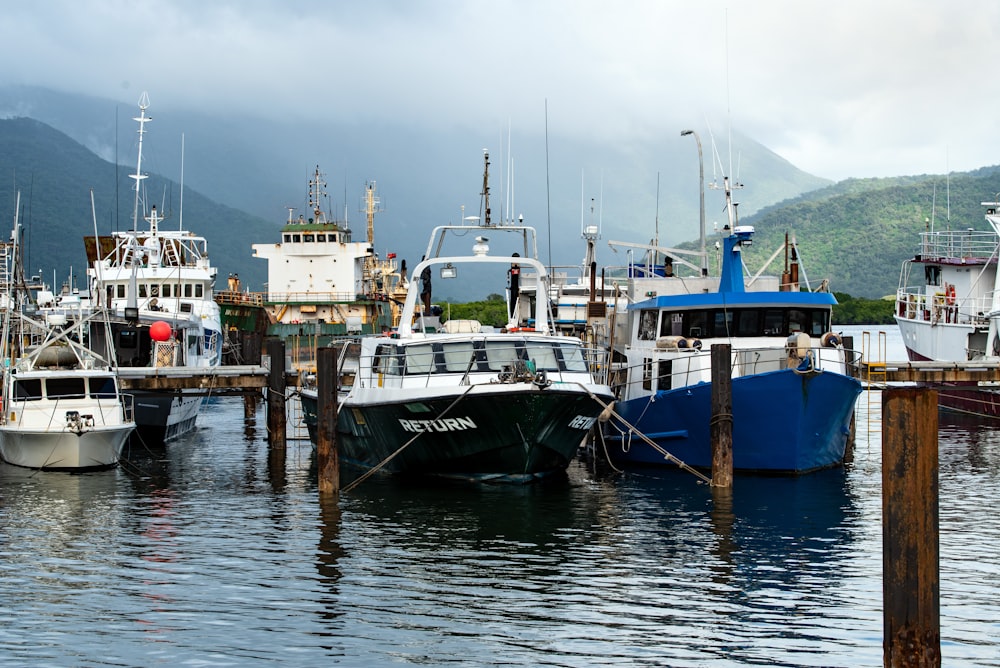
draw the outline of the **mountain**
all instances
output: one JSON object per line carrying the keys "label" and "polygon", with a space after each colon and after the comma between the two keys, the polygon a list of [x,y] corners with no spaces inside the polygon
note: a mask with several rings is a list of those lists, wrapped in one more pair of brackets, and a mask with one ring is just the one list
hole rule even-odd
{"label": "mountain", "polygon": [[[980,203],[995,200],[1000,188],[1000,167],[994,166],[949,176],[926,175],[876,179],[850,179],[765,208],[751,216],[743,217],[739,223],[755,226],[754,245],[744,253],[744,260],[754,273],[783,242],[785,233],[795,234],[807,277],[814,288],[824,279],[830,280],[831,290],[873,300],[896,293],[902,261],[918,253],[919,233],[931,229],[990,229],[984,218],[985,210]],[[781,273],[781,264],[771,265],[767,273]]]}
{"label": "mountain", "polygon": [[[128,177],[130,170],[101,159],[69,137],[38,121],[26,117],[0,121],[0,205],[7,208],[10,223],[14,221],[16,197],[20,192],[20,211],[16,212],[24,231],[24,260],[29,273],[38,274],[45,280],[54,275],[56,289],[72,272],[74,285],[81,286],[85,280],[86,259],[83,238],[94,234],[95,226],[100,234],[131,227],[134,204],[133,180]],[[266,261],[252,259],[249,239],[264,241],[278,239],[281,221],[270,222],[230,207],[219,205],[185,185],[183,207],[183,227],[206,237],[212,262],[219,270],[222,282],[229,273],[238,273],[260,286],[266,279]],[[166,219],[161,225],[164,229],[177,229],[180,224],[180,186],[152,172],[145,181],[147,192],[152,193]],[[91,191],[95,200],[92,214],[90,197]],[[140,229],[146,229],[147,223],[140,219]]]}
{"label": "mountain", "polygon": [[[523,218],[539,229],[539,256],[555,265],[577,265],[582,257],[581,227],[592,222],[602,227],[602,238],[644,242],[656,237],[672,245],[698,235],[698,156],[693,138],[673,132],[630,145],[569,140],[539,112],[537,125],[529,128],[485,128],[457,126],[441,130],[371,122],[362,127],[332,122],[268,121],[232,110],[224,119],[173,106],[152,89],[143,166],[178,182],[192,189],[221,204],[277,224],[286,218],[290,207],[305,213],[308,180],[318,164],[329,183],[330,210],[357,230],[363,230],[362,193],[367,182],[376,181],[383,208],[376,221],[375,240],[378,253],[395,252],[412,266],[421,256],[432,227],[479,213],[483,166],[482,147],[490,148],[493,220]],[[110,162],[134,167],[138,93],[128,93],[128,99],[108,100],[25,86],[0,87],[0,118],[29,117],[49,125]],[[751,139],[734,134],[741,174],[758,174],[753,195],[742,207],[746,213],[830,184],[827,180],[807,174]],[[718,153],[708,132],[703,132],[705,180],[712,183]],[[249,244],[274,239],[274,231],[259,237],[239,233],[249,258]]]}
{"label": "mountain", "polygon": [[[252,259],[251,243],[275,241],[290,207],[305,213],[308,180],[317,164],[343,182],[326,207],[354,227],[356,239],[365,233],[360,208],[365,175],[377,175],[384,210],[376,219],[376,249],[395,252],[412,265],[419,259],[432,226],[479,214],[483,161],[479,147],[498,141],[458,127],[453,136],[405,132],[406,128],[356,128],[283,125],[235,115],[225,121],[153,104],[143,148],[147,192],[159,194],[170,225],[179,225],[181,154],[184,145],[184,227],[206,236],[222,278],[235,271],[251,289],[264,289],[266,262]],[[916,252],[919,232],[932,226],[986,229],[981,203],[1000,193],[1000,167],[986,167],[964,174],[903,176],[883,179],[849,179],[835,184],[803,173],[766,148],[746,141],[751,148],[738,157],[746,182],[736,193],[742,223],[756,226],[755,243],[744,255],[754,272],[779,247],[786,233],[795,233],[810,284],[829,279],[832,289],[859,297],[876,298],[895,293],[902,261]],[[601,265],[625,264],[626,256],[603,245],[610,239],[644,243],[658,236],[661,245],[694,248],[698,234],[697,155],[692,140],[656,137],[639,146],[591,146],[553,140],[549,152],[537,137],[522,141],[513,161],[492,153],[491,183],[493,220],[524,210],[526,223],[539,227],[539,254],[545,261],[551,246],[553,264],[577,266],[584,251],[579,228],[592,222],[603,225],[597,259]],[[13,214],[15,189],[20,190],[29,266],[34,271],[83,274],[83,236],[94,233],[88,192],[93,189],[100,232],[131,225],[136,126],[134,105],[29,88],[0,88],[0,159],[0,202]],[[724,196],[710,166],[706,163],[706,205],[709,246],[724,223]],[[441,300],[464,301],[486,297],[472,280],[439,286]],[[594,193],[586,207],[580,206],[581,192]],[[664,163],[662,145],[676,149]],[[545,189],[547,162],[552,176],[550,189]],[[774,263],[767,273],[781,271]]]}

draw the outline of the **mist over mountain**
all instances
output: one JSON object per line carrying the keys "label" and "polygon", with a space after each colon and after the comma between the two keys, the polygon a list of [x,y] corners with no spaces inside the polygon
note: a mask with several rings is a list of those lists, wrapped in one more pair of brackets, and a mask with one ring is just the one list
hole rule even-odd
{"label": "mist over mountain", "polygon": [[[540,257],[557,265],[577,265],[583,256],[582,224],[600,224],[603,238],[645,243],[657,235],[663,245],[676,244],[698,236],[698,153],[692,136],[654,136],[638,145],[567,142],[540,108],[536,127],[451,128],[446,132],[374,122],[363,126],[338,123],[274,123],[233,111],[222,118],[174,107],[150,90],[149,122],[143,146],[143,169],[169,180],[175,216],[179,206],[179,183],[184,180],[184,226],[233,247],[233,266],[253,289],[263,289],[263,261],[251,259],[250,244],[274,240],[290,209],[306,214],[308,181],[317,165],[325,176],[333,217],[349,222],[358,240],[364,236],[362,193],[367,182],[375,181],[383,209],[376,217],[375,244],[378,253],[393,252],[415,264],[433,227],[479,213],[483,171],[483,148],[491,152],[491,207],[494,221],[524,216],[525,223],[538,227]],[[131,213],[131,180],[124,176],[135,170],[138,100],[108,100],[31,87],[0,87],[0,118],[28,117],[49,125],[108,162],[124,166],[116,181],[114,167],[93,165],[76,177],[67,169],[61,178],[90,180],[96,195],[111,196],[112,183],[120,190],[117,213],[99,212],[99,219]],[[748,215],[761,208],[831,183],[805,173],[759,144],[735,134],[734,151],[716,145],[708,131],[695,128],[702,142],[706,184],[721,183],[723,164],[730,165],[748,185],[741,211]],[[202,220],[188,209],[197,195],[248,214],[237,230],[215,231],[223,222],[217,214]],[[709,224],[723,216],[721,191],[705,190]],[[3,164],[8,185],[15,169],[22,187],[29,175],[26,165],[10,164]],[[78,220],[90,229],[89,196],[84,188],[79,207],[88,214]],[[209,250],[216,259],[223,250],[215,243]],[[256,233],[260,220],[271,223]],[[602,244],[599,260],[610,251]],[[31,200],[40,207],[36,189]],[[95,183],[102,169],[107,178]]]}
{"label": "mist over mountain", "polygon": [[[554,265],[579,265],[584,249],[580,234],[583,224],[599,224],[598,264],[623,264],[626,258],[609,250],[607,240],[645,243],[657,236],[662,246],[695,247],[698,234],[698,157],[693,137],[654,137],[640,145],[587,145],[562,141],[554,128],[546,136],[544,120],[529,131],[490,129],[478,132],[457,126],[449,135],[400,126],[273,123],[238,114],[218,118],[157,104],[153,98],[143,149],[146,196],[167,215],[166,228],[181,224],[180,180],[184,182],[183,227],[208,238],[211,257],[223,281],[228,273],[239,273],[245,286],[261,291],[266,285],[266,261],[252,258],[251,244],[274,242],[289,213],[308,215],[308,182],[318,164],[327,183],[327,215],[350,224],[356,241],[365,238],[362,193],[367,182],[375,181],[383,206],[375,221],[375,246],[378,253],[394,252],[412,267],[421,257],[432,227],[480,214],[484,147],[491,152],[490,189],[493,222],[519,216],[539,230],[539,258]],[[756,271],[789,232],[796,235],[811,284],[828,278],[833,290],[875,299],[895,292],[901,261],[915,253],[919,232],[933,225],[985,229],[980,203],[1000,193],[1000,171],[993,166],[962,174],[847,180],[834,184],[802,172],[768,149],[742,137],[733,142],[746,148],[726,156],[704,135],[707,227],[711,243],[726,220],[719,164],[731,162],[744,187],[734,191],[742,223],[757,226],[756,244],[744,254],[749,267]],[[93,190],[99,232],[132,226],[137,129],[135,104],[58,93],[37,88],[0,88],[0,203],[13,219],[15,194],[19,190],[29,269],[61,282],[71,269],[80,283],[85,265],[82,236],[94,234],[89,191]],[[440,300],[463,301],[482,298],[497,288],[466,280],[435,285]]]}

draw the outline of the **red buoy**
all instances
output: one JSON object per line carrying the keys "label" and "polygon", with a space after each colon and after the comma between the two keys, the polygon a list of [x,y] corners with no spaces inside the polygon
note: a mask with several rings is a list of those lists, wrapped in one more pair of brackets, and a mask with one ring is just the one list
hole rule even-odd
{"label": "red buoy", "polygon": [[149,333],[152,340],[159,342],[161,342],[169,340],[172,334],[172,330],[169,324],[164,321],[156,321],[150,325]]}

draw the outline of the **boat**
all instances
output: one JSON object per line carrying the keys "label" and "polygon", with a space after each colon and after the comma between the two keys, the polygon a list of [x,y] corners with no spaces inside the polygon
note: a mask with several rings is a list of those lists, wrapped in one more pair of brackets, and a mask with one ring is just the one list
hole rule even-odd
{"label": "boat", "polygon": [[[1000,247],[1000,201],[983,202],[988,230],[964,229],[929,230],[921,232],[917,254],[902,263],[894,316],[910,361],[1000,363],[1000,339],[997,332],[997,318],[1000,314],[997,264]],[[959,382],[935,382],[939,406],[944,409],[978,416],[994,418],[1000,417],[1000,388],[993,383]]]}
{"label": "boat", "polygon": [[10,256],[4,252],[2,360],[3,364],[0,421],[0,458],[10,464],[33,469],[74,471],[111,468],[118,465],[126,441],[136,426],[133,417],[133,398],[122,393],[112,357],[88,346],[92,332],[106,325],[102,312],[70,307],[40,311],[9,279],[17,273],[8,271]]}
{"label": "boat", "polygon": [[[161,226],[164,220],[154,205],[147,208],[142,186],[142,148],[149,102],[145,92],[139,102],[138,160],[134,178],[136,187],[132,229],[117,231],[110,235],[85,237],[85,245],[88,259],[89,303],[94,309],[107,309],[111,317],[110,342],[97,341],[115,352],[117,365],[125,375],[133,369],[176,367],[201,370],[221,364],[223,344],[220,310],[213,297],[217,269],[210,263],[206,238],[181,228],[169,231]],[[148,443],[164,443],[193,430],[205,396],[199,390],[145,390],[136,392],[137,434]],[[148,226],[139,230],[141,220]]]}
{"label": "boat", "polygon": [[[622,353],[627,361],[613,384],[619,398],[615,406],[616,416],[604,424],[604,445],[608,460],[619,466],[676,465],[678,460],[694,468],[711,469],[712,376],[711,349],[714,344],[729,344],[731,355],[732,452],[734,470],[773,473],[805,473],[842,464],[850,435],[855,402],[862,384],[849,372],[854,357],[831,330],[831,311],[837,299],[827,291],[800,290],[797,247],[786,243],[786,268],[781,278],[757,276],[747,283],[742,254],[752,243],[754,227],[739,224],[729,179],[723,180],[729,222],[723,229],[722,271],[718,278],[696,277],[698,285],[713,280],[714,290],[687,291],[683,279],[675,279],[672,289],[645,292],[651,296],[628,306],[630,332]],[[665,287],[668,277],[660,277],[660,285]]]}
{"label": "boat", "polygon": [[318,165],[309,181],[308,197],[309,215],[294,216],[294,209],[290,207],[278,243],[252,243],[253,257],[268,261],[268,288],[266,293],[246,293],[240,297],[240,303],[260,302],[267,314],[266,336],[284,339],[294,369],[301,371],[315,370],[315,350],[334,341],[378,333],[390,329],[398,318],[399,305],[406,293],[405,264],[397,265],[395,253],[388,252],[380,259],[374,244],[374,217],[381,208],[375,182],[366,183],[363,206],[366,213],[367,235],[365,241],[352,241],[352,231],[345,221],[338,221],[327,215],[322,206],[326,194],[323,176]]}
{"label": "boat", "polygon": [[[342,389],[337,420],[337,443],[341,462],[372,472],[377,471],[404,476],[436,476],[466,481],[526,483],[564,473],[606,405],[614,398],[609,387],[594,375],[594,357],[579,338],[557,334],[550,323],[546,268],[538,259],[534,228],[522,224],[490,222],[488,199],[488,153],[484,175],[485,218],[474,224],[436,226],[422,260],[413,271],[421,280],[411,280],[397,330],[387,335],[367,336],[342,349],[337,371]],[[524,270],[534,273],[536,302],[531,315],[514,308],[503,328],[486,327],[474,320],[452,320],[441,323],[441,310],[431,305],[430,278],[435,271],[444,279],[456,278],[459,270],[477,276],[498,265],[509,273]],[[306,422],[315,441],[317,398],[315,390],[305,389],[301,395]],[[513,255],[490,255],[489,239],[497,237],[516,240],[521,250]],[[476,238],[470,255],[442,255],[449,241]]]}

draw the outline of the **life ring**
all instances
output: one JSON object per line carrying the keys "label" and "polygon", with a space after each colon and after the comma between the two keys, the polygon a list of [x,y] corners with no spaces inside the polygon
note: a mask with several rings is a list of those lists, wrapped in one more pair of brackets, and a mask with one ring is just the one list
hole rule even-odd
{"label": "life ring", "polygon": [[946,288],[946,301],[949,306],[955,305],[956,300],[956,290],[954,284],[949,284]]}

